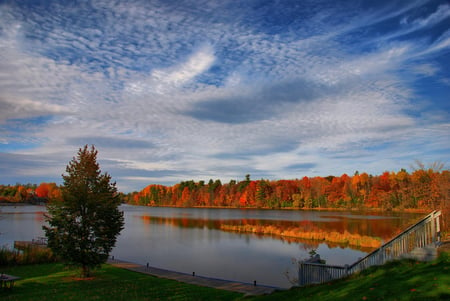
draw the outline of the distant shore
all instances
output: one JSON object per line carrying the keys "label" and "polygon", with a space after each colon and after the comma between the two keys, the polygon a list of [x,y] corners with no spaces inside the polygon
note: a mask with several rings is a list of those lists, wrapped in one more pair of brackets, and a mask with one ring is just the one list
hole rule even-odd
{"label": "distant shore", "polygon": [[309,208],[289,207],[276,208],[266,207],[249,207],[227,206],[193,206],[187,207],[183,206],[165,205],[156,206],[148,205],[141,205],[126,203],[123,204],[134,206],[152,207],[159,208],[181,208],[214,209],[245,209],[262,210],[287,210],[310,211],[343,211],[366,212],[377,212],[381,213],[388,212],[396,212],[417,213],[421,213],[426,214],[432,211],[431,209],[426,209],[406,208],[402,209],[398,208],[387,209],[381,208],[340,208],[328,207],[330,208],[322,207]]}
{"label": "distant shore", "polygon": [[33,205],[37,205],[39,204],[25,203],[21,203],[23,202],[18,203],[10,202],[0,202],[0,206],[22,206]]}
{"label": "distant shore", "polygon": [[[133,206],[137,206],[161,208],[186,208],[209,209],[240,209],[247,210],[247,209],[254,210],[287,210],[310,211],[335,211],[337,212],[342,211],[365,212],[376,212],[380,213],[391,212],[402,213],[400,212],[411,213],[421,213],[426,214],[430,212],[430,210],[425,209],[405,208],[407,209],[394,208],[390,209],[378,208],[332,208],[334,207],[327,208],[323,207],[309,208],[287,207],[280,208],[260,207],[248,207],[226,206],[191,206],[189,207],[181,206],[163,205],[159,206],[139,205],[127,203],[122,204]],[[45,203],[35,204],[37,203],[12,202],[8,202],[0,201],[0,206],[16,206],[39,205],[45,205]]]}

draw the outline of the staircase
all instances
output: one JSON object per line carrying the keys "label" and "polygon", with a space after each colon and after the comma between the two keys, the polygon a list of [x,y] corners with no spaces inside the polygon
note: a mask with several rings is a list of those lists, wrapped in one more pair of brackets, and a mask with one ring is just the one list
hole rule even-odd
{"label": "staircase", "polygon": [[310,284],[327,282],[331,280],[342,278],[375,265],[382,265],[388,261],[404,258],[414,258],[418,260],[431,260],[437,257],[437,248],[440,243],[440,228],[439,219],[441,215],[441,211],[433,211],[417,223],[408,228],[385,244],[351,265],[340,266],[306,262],[299,263],[299,279],[298,284],[302,286]]}

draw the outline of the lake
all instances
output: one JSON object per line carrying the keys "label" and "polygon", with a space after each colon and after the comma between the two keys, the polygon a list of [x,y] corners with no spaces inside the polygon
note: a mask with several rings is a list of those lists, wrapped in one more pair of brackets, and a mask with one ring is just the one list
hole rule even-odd
{"label": "lake", "polygon": [[[116,246],[111,253],[115,258],[145,265],[192,274],[251,283],[256,280],[258,284],[287,288],[292,285],[286,276],[287,271],[292,277],[296,277],[296,271],[291,259],[305,259],[309,257],[309,252],[314,249],[329,264],[343,265],[352,263],[374,249],[321,242],[247,233],[228,232],[221,230],[221,224],[230,224],[275,225],[279,227],[290,227],[301,224],[321,230],[354,233],[380,238],[385,242],[422,216],[417,214],[350,212],[238,209],[170,208],[121,205],[125,218],[125,227],[118,239]],[[15,240],[30,240],[44,235],[43,229],[45,206],[0,206],[0,245],[12,246]]]}

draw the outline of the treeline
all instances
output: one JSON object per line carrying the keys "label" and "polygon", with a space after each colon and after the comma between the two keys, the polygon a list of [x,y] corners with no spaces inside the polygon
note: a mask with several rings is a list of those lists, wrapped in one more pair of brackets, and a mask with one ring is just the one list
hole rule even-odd
{"label": "treeline", "polygon": [[173,186],[149,185],[141,191],[128,194],[125,199],[127,203],[139,205],[158,206],[175,206],[184,207],[201,206],[267,208],[379,208],[384,210],[399,209],[443,209],[449,207],[450,191],[450,170],[437,170],[431,169],[419,169],[409,173],[404,169],[397,172],[386,172],[376,176],[357,172],[352,176],[347,175],[322,177],[305,177],[293,180],[251,180],[249,174],[244,181],[238,182],[234,180],[224,184],[219,180],[211,180],[207,183],[203,181],[185,181]]}
{"label": "treeline", "polygon": [[46,202],[49,200],[57,199],[61,199],[61,188],[55,183],[41,183],[40,185],[32,184],[28,184],[4,185],[0,185],[0,202],[19,203],[41,203]]}
{"label": "treeline", "polygon": [[[319,208],[354,208],[358,209],[377,208],[384,210],[401,209],[441,209],[447,214],[450,210],[450,170],[445,170],[441,168],[420,168],[410,173],[403,169],[397,172],[385,172],[380,175],[373,175],[355,172],[353,176],[348,175],[320,177],[304,177],[300,179],[288,180],[251,180],[249,175],[242,181],[231,180],[227,183],[223,183],[219,180],[199,181],[184,181],[172,186],[154,185],[149,185],[140,191],[127,194],[120,193],[123,202],[137,205],[191,207],[197,206],[212,207],[263,208],[302,208],[306,209]],[[38,185],[29,184],[25,185],[0,185],[0,202],[24,202],[29,203],[44,202],[61,199],[61,187],[53,183],[42,183]]]}
{"label": "treeline", "polygon": [[[29,203],[33,204],[44,203],[55,200],[60,201],[62,200],[62,187],[53,182],[48,183],[44,182],[38,185],[36,184],[26,184],[6,185],[0,185],[0,203]],[[119,197],[124,201],[124,194],[119,192]]]}

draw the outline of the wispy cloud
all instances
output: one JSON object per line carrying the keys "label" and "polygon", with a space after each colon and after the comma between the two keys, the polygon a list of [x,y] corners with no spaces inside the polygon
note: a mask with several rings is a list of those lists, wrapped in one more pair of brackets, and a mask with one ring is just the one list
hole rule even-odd
{"label": "wispy cloud", "polygon": [[197,50],[187,58],[187,60],[178,64],[177,65],[162,69],[154,69],[146,79],[128,84],[126,88],[127,91],[133,94],[149,94],[153,93],[162,94],[169,93],[173,90],[182,87],[192,81],[196,76],[201,74],[208,70],[213,64],[215,59],[212,47],[208,45],[205,45]]}
{"label": "wispy cloud", "polygon": [[434,25],[445,20],[450,18],[450,5],[446,4],[442,4],[444,5],[439,5],[436,10],[436,11],[424,17],[418,17],[420,18],[410,20],[408,17],[404,17],[401,21],[402,26],[403,25],[408,25],[412,26],[412,27],[411,31]]}

